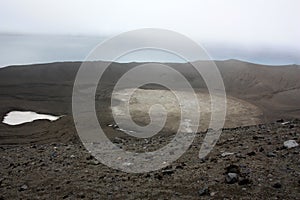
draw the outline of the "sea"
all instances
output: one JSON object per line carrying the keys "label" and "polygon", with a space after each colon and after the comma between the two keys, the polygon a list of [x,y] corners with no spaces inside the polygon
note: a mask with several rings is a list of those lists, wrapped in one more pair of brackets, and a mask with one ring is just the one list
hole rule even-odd
{"label": "sea", "polygon": [[[0,67],[4,67],[12,65],[20,65],[40,63],[45,63],[71,61],[84,61],[91,51],[101,43],[110,38],[110,36],[85,36],[63,35],[37,35],[15,34],[0,34]],[[272,65],[279,65],[300,64],[300,56],[299,51],[291,49],[279,47],[259,46],[255,47],[242,45],[235,45],[227,43],[205,42],[195,41],[198,43],[204,48],[212,60],[220,60],[235,59],[259,64]],[[146,49],[146,50],[135,51],[114,61],[119,62],[143,62],[147,61],[152,62],[187,62],[173,53],[167,52]]]}

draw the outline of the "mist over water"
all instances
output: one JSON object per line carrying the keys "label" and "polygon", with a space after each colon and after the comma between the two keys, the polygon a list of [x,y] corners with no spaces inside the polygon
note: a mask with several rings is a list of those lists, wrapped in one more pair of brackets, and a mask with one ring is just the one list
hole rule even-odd
{"label": "mist over water", "polygon": [[[82,36],[66,36],[44,35],[20,35],[0,34],[0,67],[3,67],[11,65],[18,65],[40,63],[71,61],[83,61],[90,51],[91,51],[100,43],[110,37]],[[223,43],[211,43],[207,42],[203,43],[196,41],[205,48],[208,53],[213,60],[220,60],[235,59],[242,60],[254,63],[272,65],[299,64],[300,62],[300,56],[295,49],[286,49],[282,47],[253,47],[241,46]],[[154,50],[142,50],[125,55],[116,60],[118,62],[131,62],[135,61],[140,62],[148,61],[165,62],[186,62],[185,60],[176,55],[166,52]]]}

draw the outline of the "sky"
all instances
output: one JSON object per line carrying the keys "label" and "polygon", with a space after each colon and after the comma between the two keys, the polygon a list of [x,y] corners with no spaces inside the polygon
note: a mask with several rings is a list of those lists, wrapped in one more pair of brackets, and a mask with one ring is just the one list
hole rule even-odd
{"label": "sky", "polygon": [[105,36],[109,37],[123,32],[141,28],[160,28],[172,30],[181,33],[202,44],[218,45],[249,49],[262,49],[275,51],[279,49],[290,55],[289,52],[293,52],[291,56],[300,59],[295,52],[300,52],[300,0],[183,0],[153,0],[149,1],[133,0],[41,0],[0,0],[0,34],[34,34],[86,36]]}

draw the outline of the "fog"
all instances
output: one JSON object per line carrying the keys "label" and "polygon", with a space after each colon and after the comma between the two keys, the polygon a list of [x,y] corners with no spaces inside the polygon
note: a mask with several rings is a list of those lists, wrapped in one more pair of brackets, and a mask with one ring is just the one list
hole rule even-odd
{"label": "fog", "polygon": [[[88,1],[82,0],[45,0],[41,1],[31,0],[12,0],[8,1],[0,0],[0,32],[2,36],[0,53],[2,53],[0,66],[12,64],[8,57],[12,56],[12,48],[17,54],[31,56],[32,62],[42,62],[50,60],[82,60],[90,50],[105,38],[111,37],[122,32],[142,28],[160,28],[172,30],[185,35],[207,48],[212,57],[216,59],[227,59],[232,58],[267,64],[278,64],[299,63],[300,41],[300,26],[299,22],[300,16],[300,0],[249,0],[245,1],[235,0],[207,0],[173,1],[169,0],[161,1],[155,0],[146,2],[137,0],[118,1],[114,0],[106,1],[92,0]],[[47,51],[56,45],[55,40],[52,45],[46,47],[50,42],[40,43],[42,47],[27,47],[24,41],[18,44],[13,40],[4,41],[3,34],[9,35],[13,34],[46,35],[52,39],[49,35],[80,36],[89,37],[87,43],[76,37],[72,51],[68,51],[72,45],[68,41],[64,43],[57,43],[57,48],[67,53],[65,55],[53,54],[57,57],[49,59],[34,58],[43,52]],[[15,45],[29,49],[26,52]],[[19,63],[17,55],[14,63]],[[25,62],[20,58],[20,64]],[[82,46],[80,49],[77,45]]]}

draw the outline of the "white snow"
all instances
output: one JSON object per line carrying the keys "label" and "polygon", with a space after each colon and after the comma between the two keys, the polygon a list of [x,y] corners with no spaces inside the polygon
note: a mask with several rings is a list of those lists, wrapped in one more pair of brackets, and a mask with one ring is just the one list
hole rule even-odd
{"label": "white snow", "polygon": [[46,119],[52,121],[54,121],[60,118],[62,116],[56,116],[44,114],[39,114],[35,112],[31,111],[12,111],[8,113],[7,113],[2,122],[3,123],[10,125],[18,125],[30,122],[41,119]]}

